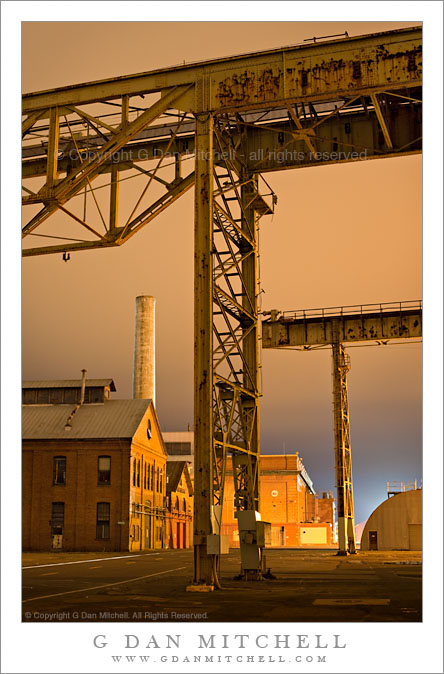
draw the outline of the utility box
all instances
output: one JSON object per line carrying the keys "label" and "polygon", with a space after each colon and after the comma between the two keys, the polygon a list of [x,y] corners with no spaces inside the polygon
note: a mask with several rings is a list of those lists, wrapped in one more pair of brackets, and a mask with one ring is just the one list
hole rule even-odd
{"label": "utility box", "polygon": [[245,510],[241,511],[236,511],[235,516],[238,521],[239,531],[256,531],[256,525],[258,514],[253,510]]}
{"label": "utility box", "polygon": [[220,554],[229,554],[229,549],[228,536],[226,535],[209,534],[207,537],[207,554],[219,555]]}
{"label": "utility box", "polygon": [[242,570],[247,573],[251,578],[254,573],[258,578],[263,571],[265,560],[263,556],[262,551],[266,544],[270,544],[271,540],[271,523],[260,521],[260,514],[253,510],[236,511],[236,517],[238,520],[239,536],[241,555]]}
{"label": "utility box", "polygon": [[263,548],[271,545],[271,523],[262,521],[256,521],[257,535],[257,546]]}

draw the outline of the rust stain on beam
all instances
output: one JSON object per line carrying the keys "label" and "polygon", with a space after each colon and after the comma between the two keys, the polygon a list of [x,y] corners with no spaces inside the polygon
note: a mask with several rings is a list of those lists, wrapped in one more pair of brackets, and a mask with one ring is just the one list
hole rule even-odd
{"label": "rust stain on beam", "polygon": [[[56,89],[26,94],[23,97],[23,113],[28,114],[36,110],[53,106],[76,105],[159,91],[176,86],[195,83],[204,77],[210,79],[210,107],[213,111],[233,109],[251,109],[265,103],[271,107],[284,100],[328,100],[340,92],[347,94],[371,92],[380,86],[398,88],[417,86],[422,76],[422,28],[418,27],[329,41],[322,43],[300,45],[213,60],[116,78],[79,84]],[[195,113],[203,110],[197,99],[189,96],[186,103]]]}

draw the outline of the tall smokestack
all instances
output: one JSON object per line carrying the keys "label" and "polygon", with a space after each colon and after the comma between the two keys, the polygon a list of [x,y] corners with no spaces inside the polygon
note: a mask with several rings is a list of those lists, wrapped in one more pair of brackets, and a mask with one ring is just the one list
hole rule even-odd
{"label": "tall smokestack", "polygon": [[155,405],[155,298],[151,296],[137,296],[136,301],[135,336],[133,383],[133,399],[152,399]]}

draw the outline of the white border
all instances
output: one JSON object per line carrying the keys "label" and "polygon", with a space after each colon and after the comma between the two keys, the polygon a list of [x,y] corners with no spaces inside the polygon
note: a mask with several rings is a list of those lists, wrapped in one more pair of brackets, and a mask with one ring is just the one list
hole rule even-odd
{"label": "white border", "polygon": [[[2,139],[2,325],[3,459],[8,461],[2,472],[2,499],[4,518],[2,533],[4,564],[2,603],[3,625],[3,672],[154,671],[196,671],[196,666],[169,664],[112,666],[102,650],[91,647],[92,635],[106,633],[116,647],[124,633],[151,634],[180,633],[192,648],[195,633],[340,634],[348,644],[346,651],[334,651],[327,665],[287,663],[283,665],[213,664],[197,671],[247,671],[372,672],[441,672],[442,604],[441,544],[435,537],[442,529],[442,511],[431,492],[441,492],[442,458],[442,435],[440,422],[442,411],[442,352],[439,346],[442,336],[442,188],[442,4],[438,2],[212,2],[63,2],[2,2],[2,90],[3,112]],[[425,68],[424,271],[425,318],[424,393],[424,466],[426,514],[424,528],[426,546],[424,624],[287,624],[219,624],[141,625],[137,624],[75,625],[21,624],[17,589],[20,585],[20,534],[10,513],[21,512],[18,501],[20,418],[20,378],[17,371],[20,358],[20,241],[17,235],[20,197],[19,109],[20,103],[20,21],[70,20],[71,16],[78,17],[81,4],[88,4],[88,20],[123,20],[132,16],[141,21],[176,20],[213,20],[217,17],[268,21],[272,17],[286,20],[305,21],[320,17],[325,21],[375,20],[375,16],[385,21],[424,21]]]}

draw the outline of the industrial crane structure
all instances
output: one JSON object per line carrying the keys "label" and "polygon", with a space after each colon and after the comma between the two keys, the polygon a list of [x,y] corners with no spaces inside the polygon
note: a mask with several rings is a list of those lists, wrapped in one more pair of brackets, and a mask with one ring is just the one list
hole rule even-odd
{"label": "industrial crane structure", "polygon": [[[217,584],[217,563],[223,542],[219,533],[227,458],[232,458],[243,576],[259,578],[263,570],[264,527],[259,520],[259,401],[258,220],[273,211],[277,198],[262,177],[268,172],[377,158],[404,156],[421,152],[422,33],[419,27],[354,37],[346,37],[190,64],[23,95],[23,202],[29,215],[23,224],[24,256],[58,253],[67,261],[71,252],[120,246],[194,185],[195,203],[195,296],[194,353],[195,511],[194,515],[195,587],[211,589]],[[122,215],[126,188],[138,180],[144,183],[128,214]]]}
{"label": "industrial crane structure", "polygon": [[344,555],[356,553],[349,407],[347,377],[350,367],[350,357],[344,346],[359,343],[386,345],[392,341],[401,342],[412,339],[420,340],[422,336],[422,301],[409,301],[405,302],[280,312],[275,310],[262,313],[271,317],[262,323],[262,348],[309,350],[332,347],[333,398],[338,531],[338,554]]}

